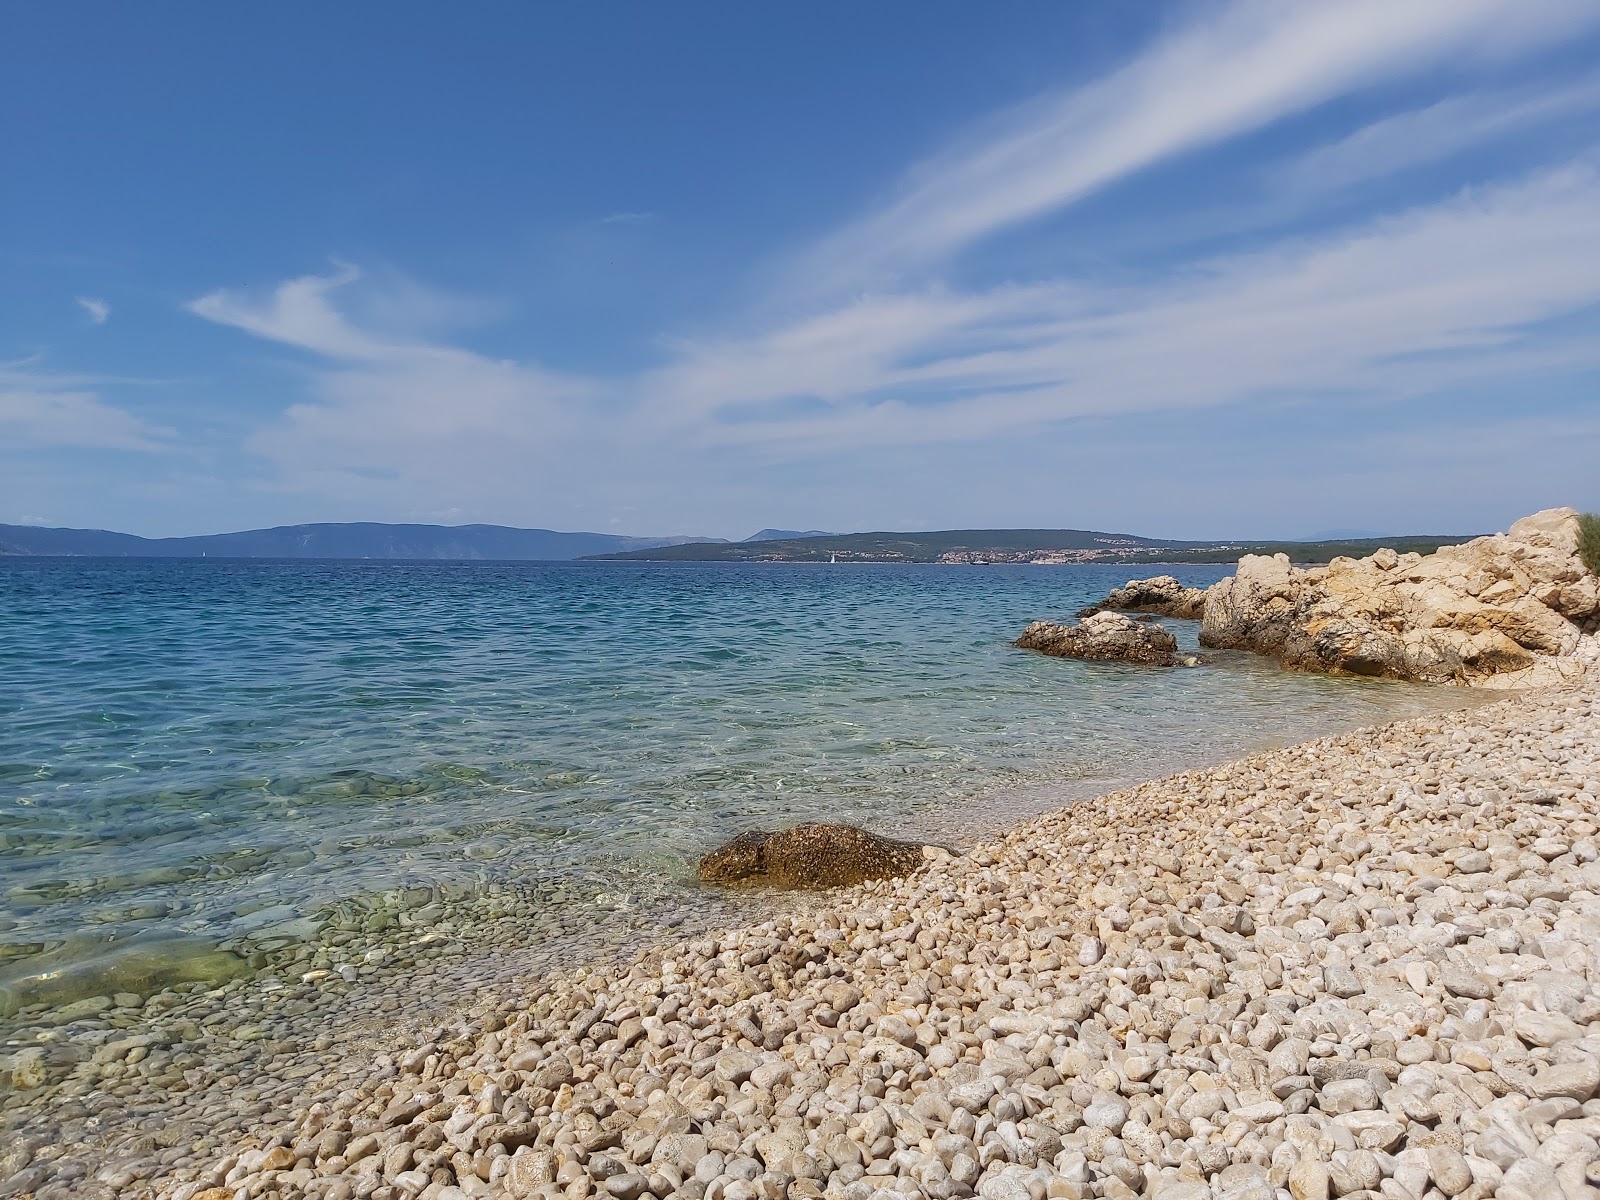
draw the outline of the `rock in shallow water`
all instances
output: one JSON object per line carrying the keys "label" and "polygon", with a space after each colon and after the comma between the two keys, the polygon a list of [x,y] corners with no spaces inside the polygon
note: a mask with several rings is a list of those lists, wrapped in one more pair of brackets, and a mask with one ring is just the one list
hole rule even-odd
{"label": "rock in shallow water", "polygon": [[10,1016],[21,1008],[34,1004],[67,1005],[89,998],[125,992],[135,998],[180,983],[199,983],[214,986],[250,973],[245,960],[202,939],[164,938],[111,947],[93,957],[51,959],[43,957],[26,959],[21,967],[0,978],[0,1016]]}
{"label": "rock in shallow water", "polygon": [[1102,611],[1138,612],[1182,619],[1200,620],[1204,613],[1206,589],[1182,585],[1175,577],[1165,575],[1139,580],[1131,580],[1121,588],[1112,589],[1105,599],[1080,611],[1078,617],[1085,618]]}
{"label": "rock in shallow water", "polygon": [[1117,613],[1098,612],[1071,626],[1042,621],[1031,623],[1014,644],[1019,648],[1035,650],[1048,655],[1089,660],[1121,661],[1145,665],[1168,667],[1178,665],[1177,643],[1173,635],[1161,626],[1139,622]]}
{"label": "rock in shallow water", "polygon": [[806,824],[781,832],[752,831],[742,834],[700,860],[697,878],[706,883],[752,883],[791,888],[824,889],[907,874],[930,860],[947,854],[939,848],[881,837],[845,824]]}

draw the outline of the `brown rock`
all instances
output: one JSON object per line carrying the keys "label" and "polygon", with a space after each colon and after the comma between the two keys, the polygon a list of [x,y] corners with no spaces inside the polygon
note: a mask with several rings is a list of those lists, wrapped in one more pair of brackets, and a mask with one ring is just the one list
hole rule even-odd
{"label": "brown rock", "polygon": [[806,824],[781,832],[752,831],[744,833],[702,858],[698,870],[699,881],[710,883],[750,883],[792,888],[828,888],[853,885],[867,880],[903,875],[924,864],[928,857],[920,844],[884,838],[845,824]]}

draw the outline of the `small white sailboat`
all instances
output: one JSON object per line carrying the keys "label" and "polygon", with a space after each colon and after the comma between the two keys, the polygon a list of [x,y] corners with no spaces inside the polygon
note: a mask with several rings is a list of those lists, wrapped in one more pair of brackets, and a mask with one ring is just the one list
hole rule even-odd
{"label": "small white sailboat", "polygon": [[837,564],[837,556],[836,552],[830,554],[830,564]]}

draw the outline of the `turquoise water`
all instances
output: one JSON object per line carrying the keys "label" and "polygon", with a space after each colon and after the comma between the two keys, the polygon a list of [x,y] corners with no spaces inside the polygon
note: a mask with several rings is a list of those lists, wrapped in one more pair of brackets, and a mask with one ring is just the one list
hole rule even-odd
{"label": "turquoise water", "polygon": [[[112,945],[175,934],[216,944],[262,928],[304,936],[306,918],[340,902],[400,887],[543,888],[581,923],[580,897],[608,896],[664,912],[695,904],[694,857],[738,830],[825,817],[952,841],[1128,778],[1460,702],[1456,693],[1292,674],[1239,654],[1198,669],[1165,672],[1046,659],[1007,645],[1029,619],[1066,616],[1130,576],[1130,568],[300,562],[0,559],[0,978]],[[1220,568],[1176,569],[1190,583],[1215,581]],[[1169,622],[1192,645],[1193,627]]]}

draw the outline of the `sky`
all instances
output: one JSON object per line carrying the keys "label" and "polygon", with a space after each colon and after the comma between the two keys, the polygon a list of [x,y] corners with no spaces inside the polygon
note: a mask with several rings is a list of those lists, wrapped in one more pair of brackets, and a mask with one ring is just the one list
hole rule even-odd
{"label": "sky", "polygon": [[1445,533],[1485,531],[1552,504],[1600,510],[1600,7],[1591,0],[1220,0],[1166,4],[819,0],[803,5],[491,2],[59,3],[5,5],[0,25],[0,523],[96,527],[160,537],[323,520],[474,522],[648,535],[744,536],[762,527],[838,530],[1073,526],[1185,538],[1296,537],[1331,529]]}

